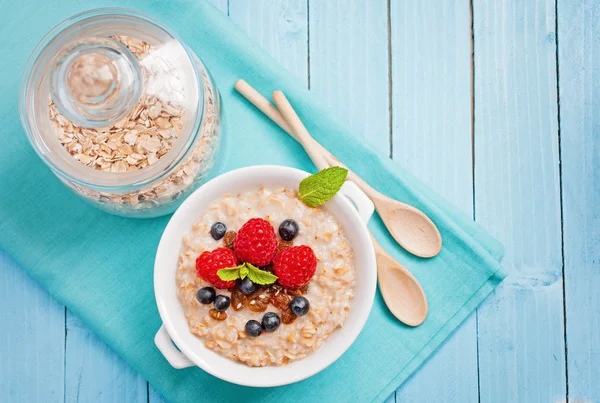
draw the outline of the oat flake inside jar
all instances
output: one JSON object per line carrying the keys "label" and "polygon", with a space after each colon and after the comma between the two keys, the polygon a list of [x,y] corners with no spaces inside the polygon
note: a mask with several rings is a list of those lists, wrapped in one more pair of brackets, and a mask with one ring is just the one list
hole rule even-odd
{"label": "oat flake inside jar", "polygon": [[78,14],[59,24],[38,45],[27,63],[20,90],[20,111],[22,123],[33,148],[61,181],[78,194],[108,212],[131,217],[154,217],[170,213],[206,178],[214,163],[220,140],[220,97],[207,70],[197,56],[166,27],[148,16],[132,10],[116,9],[97,9]]}

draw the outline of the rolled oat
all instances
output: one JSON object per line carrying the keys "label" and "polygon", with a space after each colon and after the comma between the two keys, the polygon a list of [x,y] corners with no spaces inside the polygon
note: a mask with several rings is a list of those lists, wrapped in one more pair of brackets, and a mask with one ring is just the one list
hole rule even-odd
{"label": "rolled oat", "polygon": [[[306,207],[298,198],[295,191],[282,188],[262,188],[233,195],[226,194],[213,202],[193,224],[193,230],[185,235],[180,253],[180,268],[176,273],[177,295],[187,317],[190,331],[205,342],[205,346],[232,360],[241,362],[250,366],[285,365],[292,361],[304,358],[318,349],[335,330],[343,326],[350,310],[354,296],[355,273],[353,252],[339,223],[326,209]],[[222,242],[214,240],[208,232],[214,222],[221,221],[231,230],[239,229],[245,222],[254,217],[266,218],[275,228],[285,219],[295,219],[300,225],[300,230],[293,243],[311,246],[318,259],[317,272],[308,286],[300,290],[284,290],[277,286],[269,288],[270,297],[281,295],[288,304],[293,295],[304,295],[310,301],[311,309],[307,315],[297,317],[287,308],[282,311],[269,301],[262,310],[253,310],[246,306],[228,310],[228,317],[223,322],[210,318],[210,305],[197,304],[195,298],[196,290],[209,284],[196,275],[195,260],[200,253],[222,247]],[[247,321],[253,319],[260,322],[264,312],[275,312],[282,317],[282,324],[272,333],[263,332],[259,337],[246,337],[244,327]],[[231,290],[218,290],[219,294],[232,297],[232,306],[244,305],[246,301],[236,287]],[[266,291],[263,289],[248,297],[257,305],[262,297],[269,298]],[[225,338],[222,334],[229,328],[233,328],[238,337],[234,340]],[[197,331],[197,324],[206,324],[212,331]],[[338,274],[334,271],[341,266],[348,269]]]}

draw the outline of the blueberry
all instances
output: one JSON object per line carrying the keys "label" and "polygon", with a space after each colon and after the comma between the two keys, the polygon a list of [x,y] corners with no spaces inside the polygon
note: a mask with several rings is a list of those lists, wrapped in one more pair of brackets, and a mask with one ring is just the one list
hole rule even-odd
{"label": "blueberry", "polygon": [[291,219],[286,219],[280,224],[279,229],[279,233],[282,239],[286,241],[292,241],[299,231],[299,227],[297,222]]}
{"label": "blueberry", "polygon": [[262,326],[266,332],[272,332],[276,330],[279,326],[281,322],[280,317],[275,313],[271,312],[267,312],[263,317],[262,322]]}
{"label": "blueberry", "polygon": [[310,306],[309,302],[305,297],[301,296],[297,296],[291,301],[290,306],[291,311],[296,315],[299,316],[305,315],[309,310]]}
{"label": "blueberry", "polygon": [[246,295],[248,295],[253,294],[256,290],[256,285],[251,281],[249,277],[245,277],[239,284],[238,287],[241,292]]}
{"label": "blueberry", "polygon": [[246,323],[245,327],[245,331],[249,336],[256,337],[260,336],[262,332],[262,326],[258,321],[254,320],[250,320]]}
{"label": "blueberry", "polygon": [[211,227],[210,233],[213,239],[218,240],[220,240],[224,236],[227,231],[227,227],[221,222],[215,222]]}
{"label": "blueberry", "polygon": [[208,304],[212,303],[215,299],[216,293],[213,287],[205,287],[200,289],[199,289],[196,296],[197,296],[198,301],[203,304]]}
{"label": "blueberry", "polygon": [[217,295],[214,301],[214,308],[218,311],[222,312],[227,310],[230,305],[230,297],[229,297],[222,295]]}

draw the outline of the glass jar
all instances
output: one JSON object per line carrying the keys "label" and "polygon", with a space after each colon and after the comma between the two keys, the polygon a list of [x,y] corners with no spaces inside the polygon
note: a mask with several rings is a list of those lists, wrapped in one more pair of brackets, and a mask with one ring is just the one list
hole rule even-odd
{"label": "glass jar", "polygon": [[107,8],[88,11],[69,18],[53,29],[38,45],[28,61],[21,84],[19,105],[22,124],[35,151],[61,181],[78,194],[98,207],[111,213],[132,217],[155,217],[173,212],[186,196],[203,182],[214,163],[220,140],[220,97],[208,71],[197,56],[166,27],[152,18],[137,11]]}

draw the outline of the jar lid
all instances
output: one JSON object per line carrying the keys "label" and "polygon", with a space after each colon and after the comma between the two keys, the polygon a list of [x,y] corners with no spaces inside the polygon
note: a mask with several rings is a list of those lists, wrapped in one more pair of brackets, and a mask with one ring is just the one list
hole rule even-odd
{"label": "jar lid", "polygon": [[164,174],[181,159],[198,131],[203,113],[203,91],[195,56],[170,30],[147,15],[131,10],[109,8],[88,11],[72,17],[55,27],[38,45],[28,62],[21,85],[21,118],[29,138],[41,158],[56,172],[77,183],[101,187],[143,186]]}

